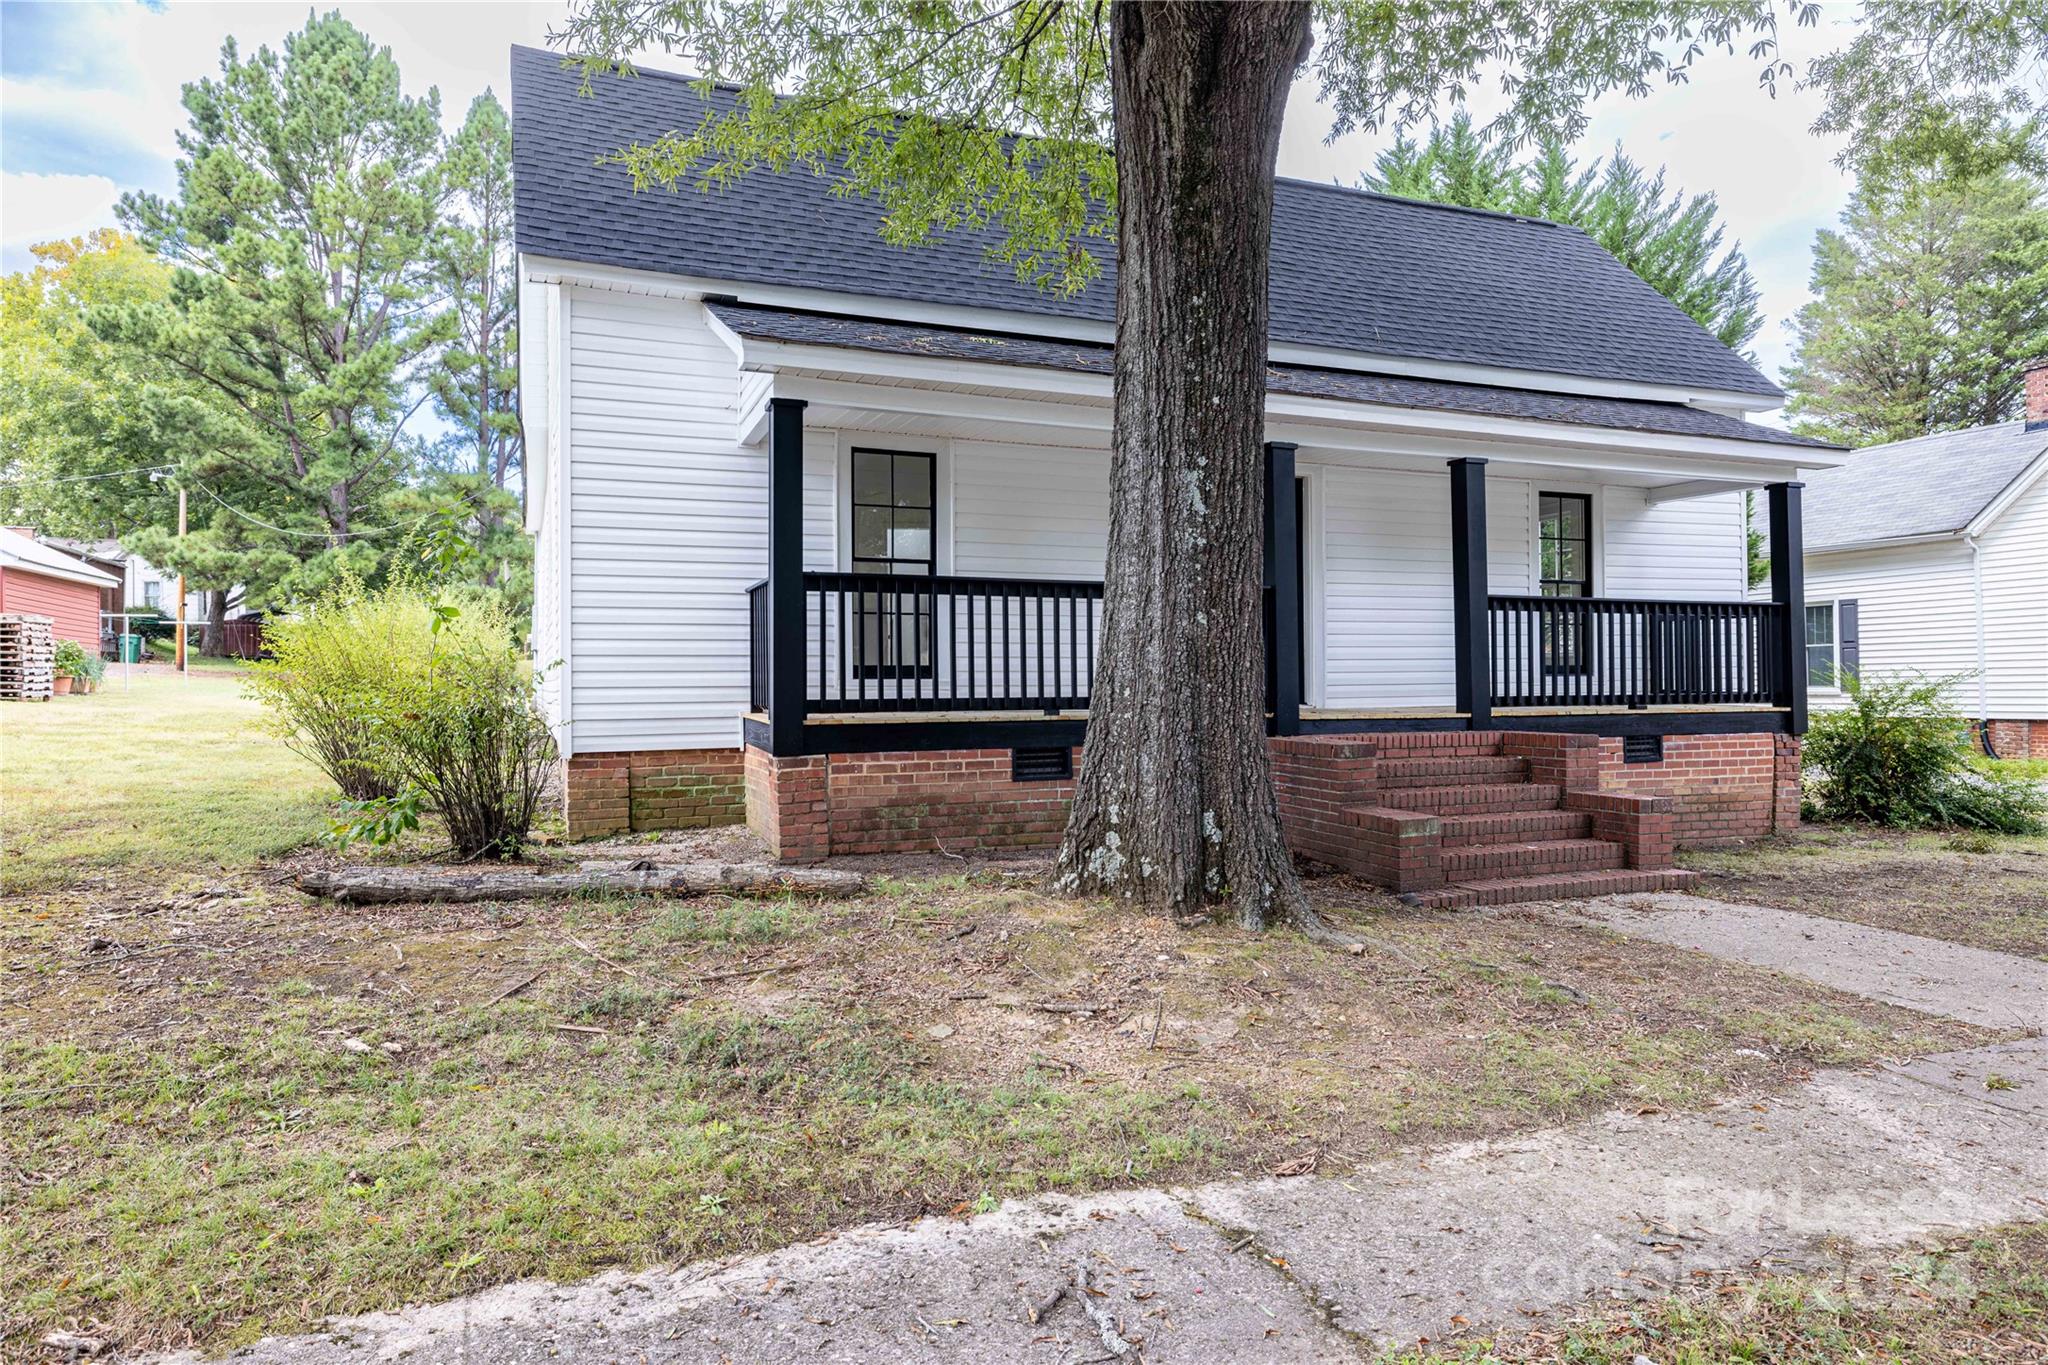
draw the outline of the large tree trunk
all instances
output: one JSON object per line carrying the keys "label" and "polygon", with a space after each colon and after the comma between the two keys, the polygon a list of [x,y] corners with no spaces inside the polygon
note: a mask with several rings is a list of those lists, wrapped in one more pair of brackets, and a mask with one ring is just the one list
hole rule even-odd
{"label": "large tree trunk", "polygon": [[1227,900],[1242,925],[1260,929],[1279,918],[1318,933],[1279,833],[1266,738],[1262,594],[1264,413],[1271,213],[1278,140],[1288,88],[1311,43],[1307,6],[1276,3],[1119,4],[1112,9],[1112,65],[1119,189],[1118,323],[1105,622],[1080,781],[1058,868],[1062,885],[1181,914]]}

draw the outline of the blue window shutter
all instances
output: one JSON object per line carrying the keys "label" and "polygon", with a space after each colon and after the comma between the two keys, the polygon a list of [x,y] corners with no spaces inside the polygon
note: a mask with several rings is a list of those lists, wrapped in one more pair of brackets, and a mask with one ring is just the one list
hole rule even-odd
{"label": "blue window shutter", "polygon": [[1860,649],[1858,600],[1844,599],[1837,602],[1836,621],[1839,667],[1842,672],[1852,675],[1860,674]]}

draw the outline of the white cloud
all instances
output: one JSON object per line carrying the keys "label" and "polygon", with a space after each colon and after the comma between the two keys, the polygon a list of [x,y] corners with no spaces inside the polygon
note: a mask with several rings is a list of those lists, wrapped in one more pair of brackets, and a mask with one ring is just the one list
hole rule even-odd
{"label": "white cloud", "polygon": [[0,246],[6,272],[18,271],[34,263],[29,251],[30,245],[81,235],[97,228],[115,225],[114,207],[120,192],[112,179],[96,175],[18,173],[10,171],[0,174]]}

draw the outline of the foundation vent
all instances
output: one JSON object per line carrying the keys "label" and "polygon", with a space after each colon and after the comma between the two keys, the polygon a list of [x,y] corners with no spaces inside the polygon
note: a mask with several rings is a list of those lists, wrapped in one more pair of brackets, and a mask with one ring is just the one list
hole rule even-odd
{"label": "foundation vent", "polygon": [[1623,737],[1623,759],[1626,764],[1658,763],[1664,760],[1663,739],[1662,735],[1632,735]]}
{"label": "foundation vent", "polygon": [[1055,747],[1015,748],[1011,750],[1011,781],[1016,782],[1032,782],[1070,780],[1073,775],[1072,750],[1064,746]]}

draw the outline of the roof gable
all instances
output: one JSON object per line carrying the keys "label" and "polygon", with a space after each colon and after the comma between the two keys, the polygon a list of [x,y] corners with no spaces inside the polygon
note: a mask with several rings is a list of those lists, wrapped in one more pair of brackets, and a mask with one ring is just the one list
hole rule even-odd
{"label": "roof gable", "polygon": [[[1421,203],[1292,179],[1276,186],[1270,290],[1273,341],[1378,356],[1769,397],[1778,389],[1582,232],[1536,220]],[[1076,296],[1060,297],[1033,288],[985,255],[989,234],[962,230],[926,246],[899,249],[882,241],[874,202],[831,195],[829,180],[805,173],[754,172],[728,191],[634,192],[623,169],[594,163],[625,145],[696,125],[706,106],[692,81],[666,73],[594,78],[592,95],[580,96],[581,74],[545,50],[514,48],[512,66],[517,239],[523,253],[657,272],[1110,323],[1114,321],[1114,263],[1108,243],[1087,243],[1103,263],[1103,277]]]}
{"label": "roof gable", "polygon": [[1960,534],[2009,486],[2048,451],[2048,431],[2027,431],[2025,422],[2015,421],[1867,447],[1845,454],[1841,465],[1808,476],[1803,504],[1805,548],[1812,552],[1907,539]]}

